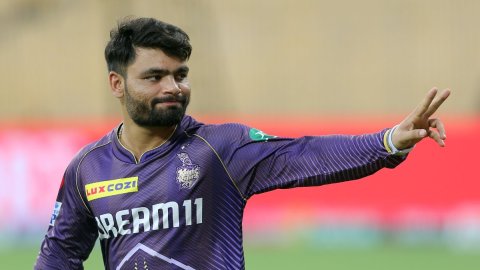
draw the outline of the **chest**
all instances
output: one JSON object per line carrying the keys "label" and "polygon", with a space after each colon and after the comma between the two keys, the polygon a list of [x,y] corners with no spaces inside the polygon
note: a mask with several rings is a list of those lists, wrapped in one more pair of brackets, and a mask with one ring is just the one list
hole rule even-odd
{"label": "chest", "polygon": [[148,207],[154,204],[174,202],[181,204],[185,201],[194,198],[207,196],[212,190],[220,188],[219,184],[224,176],[218,168],[218,161],[207,149],[199,147],[187,149],[179,147],[138,164],[131,164],[109,157],[85,164],[79,176],[81,180],[80,189],[94,214],[99,214],[137,207]]}
{"label": "chest", "polygon": [[179,147],[152,157],[144,162],[137,164],[129,164],[108,156],[98,158],[93,162],[85,163],[78,177],[82,182],[79,188],[96,220],[98,225],[101,239],[130,235],[151,231],[169,231],[175,228],[190,228],[196,225],[205,224],[220,205],[215,203],[229,186],[225,172],[216,155],[207,148],[198,145],[194,147]]}

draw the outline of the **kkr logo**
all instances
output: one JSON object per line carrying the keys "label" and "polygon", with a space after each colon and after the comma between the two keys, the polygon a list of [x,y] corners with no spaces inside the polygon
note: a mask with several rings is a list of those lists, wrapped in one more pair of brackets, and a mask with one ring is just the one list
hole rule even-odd
{"label": "kkr logo", "polygon": [[87,200],[90,201],[101,198],[122,194],[126,193],[137,192],[138,190],[138,177],[132,177],[128,178],[124,178],[93,183],[85,185]]}
{"label": "kkr logo", "polygon": [[188,154],[183,152],[176,155],[181,161],[183,166],[177,167],[177,178],[176,176],[177,181],[180,185],[181,190],[182,189],[189,189],[193,187],[193,186],[199,178],[200,174],[200,166],[197,165],[192,162]]}

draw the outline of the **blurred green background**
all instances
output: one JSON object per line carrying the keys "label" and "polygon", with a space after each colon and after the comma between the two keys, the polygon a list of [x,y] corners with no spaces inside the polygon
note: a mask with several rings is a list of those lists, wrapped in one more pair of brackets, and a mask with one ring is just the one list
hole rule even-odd
{"label": "blurred green background", "polygon": [[[344,270],[359,269],[382,270],[386,269],[397,270],[411,269],[460,270],[472,270],[478,268],[479,254],[474,252],[456,252],[437,246],[422,247],[388,246],[372,248],[324,248],[316,247],[303,243],[296,244],[267,246],[255,246],[249,245],[245,246],[246,269],[327,269]],[[16,247],[6,250],[0,250],[0,260],[3,266],[12,267],[6,269],[31,269],[39,249],[31,247]],[[98,245],[84,265],[85,269],[103,269],[103,263]]]}

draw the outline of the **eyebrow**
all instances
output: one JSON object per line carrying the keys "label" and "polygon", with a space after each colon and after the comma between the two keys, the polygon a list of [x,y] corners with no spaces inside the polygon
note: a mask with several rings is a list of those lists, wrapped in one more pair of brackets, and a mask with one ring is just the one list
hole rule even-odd
{"label": "eyebrow", "polygon": [[189,71],[189,67],[186,66],[182,66],[180,67],[172,72],[171,73],[168,69],[156,68],[151,68],[144,71],[140,74],[143,78],[143,76],[156,75],[164,76],[168,75],[172,73],[174,74],[183,73],[188,73]]}

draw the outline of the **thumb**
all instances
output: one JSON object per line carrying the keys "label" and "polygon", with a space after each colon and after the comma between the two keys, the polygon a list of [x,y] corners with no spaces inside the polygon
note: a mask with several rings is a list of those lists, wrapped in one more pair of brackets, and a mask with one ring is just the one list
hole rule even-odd
{"label": "thumb", "polygon": [[403,130],[401,131],[397,129],[396,129],[394,133],[392,135],[392,142],[397,149],[404,149],[412,147],[418,142],[427,136],[428,132],[424,129]]}

